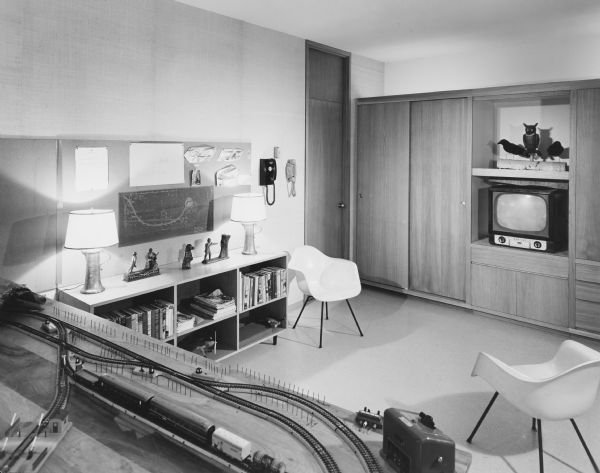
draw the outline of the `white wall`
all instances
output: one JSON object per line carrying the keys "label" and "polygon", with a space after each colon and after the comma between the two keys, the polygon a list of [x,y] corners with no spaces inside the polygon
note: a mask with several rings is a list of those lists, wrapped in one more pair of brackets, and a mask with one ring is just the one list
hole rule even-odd
{"label": "white wall", "polygon": [[409,59],[404,61],[385,63],[385,95],[406,94],[412,93],[546,82],[600,78],[600,37],[561,38],[559,32],[540,29],[540,39],[534,42],[517,44],[510,42],[493,48],[479,49],[474,45],[473,50],[440,56]]}
{"label": "white wall", "polygon": [[[19,136],[165,140],[243,141],[252,143],[254,183],[258,181],[258,157],[271,157],[274,145],[281,148],[281,157],[276,204],[269,208],[257,244],[259,251],[290,250],[303,243],[304,211],[304,138],[305,56],[303,39],[258,27],[169,0],[3,0],[0,5],[0,136]],[[69,255],[59,259],[56,279],[64,285],[82,281],[84,271],[84,257]],[[103,272],[103,277],[122,272],[127,267],[132,248],[109,250],[111,258]],[[152,247],[164,257],[159,263],[171,262],[189,236],[159,241]],[[296,158],[298,165],[297,196],[289,199],[285,190],[284,167],[287,158]],[[24,270],[11,276],[39,291],[54,287],[55,275],[50,273],[41,281],[23,280]],[[232,224],[213,232],[232,231],[233,247],[242,243],[242,226]],[[33,185],[28,191],[27,199],[36,199]],[[3,197],[0,210],[9,204]]]}

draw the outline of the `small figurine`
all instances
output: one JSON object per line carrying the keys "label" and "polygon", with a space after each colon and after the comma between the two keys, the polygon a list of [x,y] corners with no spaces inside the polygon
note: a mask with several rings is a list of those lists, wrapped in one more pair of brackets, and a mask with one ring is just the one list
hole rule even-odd
{"label": "small figurine", "polygon": [[137,260],[137,252],[134,251],[132,255],[131,263],[129,268],[128,270],[128,274],[131,274],[136,266]]}
{"label": "small figurine", "polygon": [[190,244],[186,244],[182,265],[182,269],[191,269],[191,264],[190,264],[193,259],[192,249],[193,251],[194,247]]}
{"label": "small figurine", "polygon": [[531,162],[535,158],[536,154],[541,155],[538,149],[540,141],[540,137],[536,130],[538,123],[536,123],[533,125],[528,125],[524,123],[523,124],[525,128],[525,133],[523,136],[523,143],[529,155]]}
{"label": "small figurine", "polygon": [[212,351],[214,354],[216,351],[216,338],[210,335],[209,337],[193,348],[192,351],[199,354],[204,357],[206,357],[208,352]]}
{"label": "small figurine", "polygon": [[154,251],[151,247],[146,255],[146,262],[145,269],[147,270],[151,270],[156,268],[157,266],[157,259],[158,253],[152,252]]}
{"label": "small figurine", "polygon": [[218,258],[220,259],[224,259],[228,258],[228,244],[230,237],[230,235],[222,234],[220,244],[220,252]]}
{"label": "small figurine", "polygon": [[563,153],[565,149],[562,145],[560,141],[555,141],[550,145],[548,146],[547,151],[548,156],[552,157],[554,159],[555,157],[559,157]]}
{"label": "small figurine", "polygon": [[217,244],[212,242],[211,238],[207,238],[207,240],[205,244],[204,259],[201,263],[207,263],[211,262],[212,257],[211,252],[211,247]]}
{"label": "small figurine", "polygon": [[501,139],[497,144],[501,145],[505,152],[515,155],[523,157],[529,157],[527,150],[521,145],[516,144],[512,143],[505,139]]}

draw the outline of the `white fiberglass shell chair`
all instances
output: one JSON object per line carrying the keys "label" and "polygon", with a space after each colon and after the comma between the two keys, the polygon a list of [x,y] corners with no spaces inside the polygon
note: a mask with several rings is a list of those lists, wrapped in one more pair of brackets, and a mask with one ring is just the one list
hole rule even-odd
{"label": "white fiberglass shell chair", "polygon": [[306,297],[299,315],[293,327],[295,328],[310,298],[321,302],[321,319],[319,348],[322,348],[323,322],[324,309],[328,320],[328,302],[346,300],[361,337],[363,334],[348,299],[355,297],[361,292],[361,286],[356,264],[351,261],[327,256],[317,249],[311,246],[302,246],[295,249],[287,268],[294,271],[300,289]]}
{"label": "white fiberglass shell chair", "polygon": [[561,344],[556,354],[550,361],[542,363],[510,366],[483,352],[479,354],[472,372],[472,376],[479,376],[486,380],[496,391],[467,441],[470,443],[499,393],[510,403],[533,419],[532,429],[536,431],[536,420],[537,426],[540,472],[543,473],[542,419],[555,421],[569,418],[593,466],[596,473],[600,471],[573,418],[582,414],[591,408],[596,398],[600,384],[600,353],[578,342],[567,340]]}

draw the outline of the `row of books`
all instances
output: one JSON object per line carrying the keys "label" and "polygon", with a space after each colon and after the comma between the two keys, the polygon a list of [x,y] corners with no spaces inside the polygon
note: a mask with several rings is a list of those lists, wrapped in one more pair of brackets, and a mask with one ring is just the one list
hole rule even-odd
{"label": "row of books", "polygon": [[195,295],[189,301],[189,306],[194,312],[196,314],[203,318],[212,320],[235,314],[236,310],[236,303],[234,297],[226,295],[219,289],[215,289],[214,291],[207,293]]}
{"label": "row of books", "polygon": [[247,273],[241,275],[241,284],[242,304],[243,310],[249,309],[259,304],[265,303],[271,300],[287,295],[287,269],[276,267],[266,267],[259,270]]}
{"label": "row of books", "polygon": [[162,340],[171,336],[174,319],[174,306],[171,302],[160,299],[157,299],[150,303],[142,304],[127,308],[114,310],[100,316],[127,327],[136,332],[147,335]]}

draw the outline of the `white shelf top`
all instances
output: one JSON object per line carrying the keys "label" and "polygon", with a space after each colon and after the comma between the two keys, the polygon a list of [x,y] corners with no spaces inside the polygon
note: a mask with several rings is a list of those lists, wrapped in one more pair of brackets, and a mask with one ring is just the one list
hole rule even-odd
{"label": "white shelf top", "polygon": [[208,264],[202,264],[199,258],[193,262],[190,270],[182,270],[180,262],[159,266],[161,274],[130,282],[123,281],[123,275],[118,275],[102,279],[102,283],[106,290],[97,294],[82,294],[79,287],[71,289],[60,289],[65,293],[76,299],[80,300],[89,306],[94,307],[175,286],[184,283],[212,276],[281,257],[287,257],[287,253],[283,252],[271,253],[263,253],[255,255],[243,255],[240,251],[232,253],[228,259]]}
{"label": "white shelf top", "polygon": [[522,178],[536,180],[554,180],[569,181],[569,171],[548,171],[526,170],[503,169],[487,168],[472,168],[472,176],[489,177],[512,178]]}

